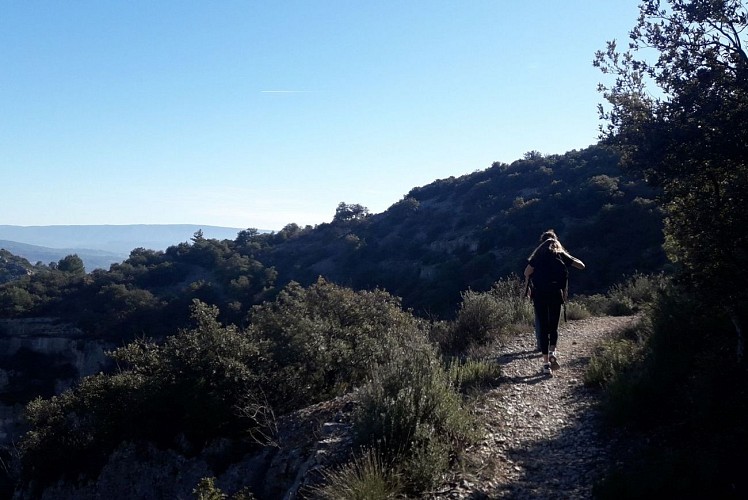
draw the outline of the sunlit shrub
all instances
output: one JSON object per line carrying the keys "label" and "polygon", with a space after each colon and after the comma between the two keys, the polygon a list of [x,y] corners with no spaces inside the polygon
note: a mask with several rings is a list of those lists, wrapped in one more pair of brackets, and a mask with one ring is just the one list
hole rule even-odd
{"label": "sunlit shrub", "polygon": [[274,302],[255,307],[252,312],[251,329],[253,336],[266,342],[269,361],[266,372],[272,381],[273,397],[279,407],[290,409],[334,397],[364,383],[375,367],[394,358],[408,356],[411,349],[428,344],[426,325],[401,307],[399,299],[381,290],[356,292],[321,279],[306,289],[293,282],[285,288]]}
{"label": "sunlit shrub", "polygon": [[447,369],[449,378],[455,387],[464,392],[474,388],[497,385],[502,373],[500,365],[494,361],[468,359],[463,361],[457,360],[450,362]]}
{"label": "sunlit shrub", "polygon": [[384,460],[382,456],[374,448],[365,448],[361,454],[342,466],[324,473],[324,484],[313,489],[313,496],[322,500],[338,500],[342,499],[361,500],[387,500],[401,496],[403,491],[403,481],[397,468]]}
{"label": "sunlit shrub", "polygon": [[570,301],[565,304],[565,308],[566,318],[569,320],[580,320],[589,318],[591,315],[590,311],[586,308],[584,304],[574,301]]}
{"label": "sunlit shrub", "polygon": [[215,477],[207,477],[201,479],[197,486],[193,490],[194,500],[255,500],[254,496],[248,488],[243,489],[231,495],[225,493],[215,485]]}
{"label": "sunlit shrub", "polygon": [[652,275],[636,274],[621,283],[612,286],[605,295],[597,294],[589,296],[583,296],[575,297],[574,303],[578,303],[593,315],[598,316],[606,315],[615,316],[624,316],[636,314],[649,308],[666,287],[669,281],[667,277],[662,274]]}
{"label": "sunlit shrub", "polygon": [[376,448],[386,460],[397,463],[406,482],[406,490],[410,493],[422,492],[433,486],[447,467],[449,458],[460,443],[465,443],[475,438],[475,420],[462,405],[461,398],[433,351],[422,350],[398,361],[381,366],[374,373],[372,380],[360,391],[360,407],[354,420],[354,433],[357,444]]}
{"label": "sunlit shrub", "polygon": [[593,294],[595,295],[583,296],[574,296],[574,302],[578,304],[589,312],[593,316],[603,316],[608,315],[608,312],[610,304],[610,299],[608,296],[601,294]]}
{"label": "sunlit shrub", "polygon": [[621,284],[615,285],[609,290],[608,295],[611,299],[611,303],[608,310],[608,314],[613,315],[629,315],[640,311],[645,307],[652,304],[657,297],[659,292],[663,290],[667,283],[666,278],[662,275],[648,275],[636,274]]}
{"label": "sunlit shrub", "polygon": [[454,325],[454,333],[451,340],[450,350],[462,351],[471,346],[489,344],[509,335],[517,324],[532,324],[533,318],[532,304],[524,296],[523,284],[516,276],[507,279],[496,282],[490,291],[484,292],[467,291],[462,293],[462,301]]}
{"label": "sunlit shrub", "polygon": [[625,339],[615,339],[604,342],[600,351],[592,356],[584,376],[584,380],[586,384],[604,387],[617,379],[624,371],[628,369],[640,358],[641,346],[637,346],[635,342]]}

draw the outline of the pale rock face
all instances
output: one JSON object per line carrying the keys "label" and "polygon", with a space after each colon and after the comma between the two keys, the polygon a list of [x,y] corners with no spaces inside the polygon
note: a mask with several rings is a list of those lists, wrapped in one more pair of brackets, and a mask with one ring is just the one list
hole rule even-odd
{"label": "pale rock face", "polygon": [[[107,362],[106,351],[114,347],[98,339],[87,339],[82,331],[68,324],[60,323],[52,318],[0,319],[0,397],[0,444],[4,444],[18,437],[23,430],[20,425],[20,415],[26,403],[38,395],[32,392],[42,384],[48,393],[58,394],[72,386],[80,378],[97,373],[105,367]],[[18,384],[28,384],[28,389],[20,389]],[[37,386],[28,380],[33,378]]]}

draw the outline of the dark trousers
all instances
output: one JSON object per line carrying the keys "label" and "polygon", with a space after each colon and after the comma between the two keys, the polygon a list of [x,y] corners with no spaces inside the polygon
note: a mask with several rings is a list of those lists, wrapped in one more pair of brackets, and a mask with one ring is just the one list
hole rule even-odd
{"label": "dark trousers", "polygon": [[558,328],[562,303],[562,298],[560,292],[559,294],[543,295],[538,294],[534,299],[534,308],[536,319],[536,323],[539,327],[539,339],[540,349],[543,354],[548,354],[549,350],[549,345],[556,346],[558,341]]}

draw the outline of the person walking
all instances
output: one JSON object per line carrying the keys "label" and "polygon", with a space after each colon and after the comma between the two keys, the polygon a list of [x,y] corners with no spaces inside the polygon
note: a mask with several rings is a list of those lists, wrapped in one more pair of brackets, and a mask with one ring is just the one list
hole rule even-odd
{"label": "person walking", "polygon": [[[536,343],[536,350],[541,353],[540,342],[540,327],[539,318],[536,314],[534,323]],[[532,300],[533,289],[532,280],[525,276],[525,297]],[[557,235],[553,229],[549,229],[549,230],[542,233],[539,239],[539,244],[546,240],[550,238],[557,239]]]}
{"label": "person walking", "polygon": [[562,305],[567,300],[568,270],[569,265],[578,269],[585,269],[585,264],[579,259],[571,255],[561,244],[554,230],[550,229],[541,235],[541,243],[531,254],[524,272],[527,290],[530,280],[532,280],[532,299],[534,308],[536,324],[536,335],[543,358],[543,370],[549,374],[559,368],[558,355],[556,349],[558,341],[558,327]]}

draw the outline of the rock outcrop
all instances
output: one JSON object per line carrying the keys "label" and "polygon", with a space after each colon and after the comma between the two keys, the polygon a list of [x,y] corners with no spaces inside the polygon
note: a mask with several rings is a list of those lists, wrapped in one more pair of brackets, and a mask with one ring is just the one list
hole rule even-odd
{"label": "rock outcrop", "polygon": [[69,324],[60,322],[53,318],[0,319],[0,445],[7,444],[23,432],[20,415],[26,403],[38,396],[49,397],[65,390],[82,377],[102,371],[107,365],[106,351],[114,347],[101,340],[86,338],[81,330]]}

